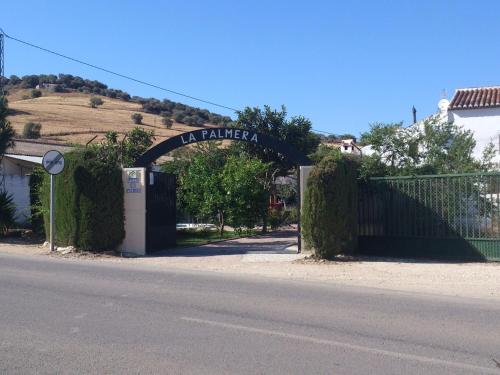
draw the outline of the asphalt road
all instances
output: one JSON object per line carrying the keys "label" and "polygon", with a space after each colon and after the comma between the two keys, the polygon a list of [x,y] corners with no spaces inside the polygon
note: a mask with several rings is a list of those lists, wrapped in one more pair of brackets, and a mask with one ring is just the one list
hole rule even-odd
{"label": "asphalt road", "polygon": [[500,303],[400,293],[376,289],[365,289],[278,280],[141,267],[135,265],[49,258],[44,256],[0,255],[0,374],[125,374],[406,374],[500,374],[493,359],[500,360]]}

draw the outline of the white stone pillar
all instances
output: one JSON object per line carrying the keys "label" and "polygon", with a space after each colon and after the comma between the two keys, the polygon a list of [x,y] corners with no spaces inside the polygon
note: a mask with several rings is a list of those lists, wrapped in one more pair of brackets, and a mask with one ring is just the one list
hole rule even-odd
{"label": "white stone pillar", "polygon": [[125,227],[125,237],[123,242],[120,247],[122,254],[126,256],[142,256],[146,255],[146,173],[146,168],[124,168],[122,174],[124,189],[124,205]]}

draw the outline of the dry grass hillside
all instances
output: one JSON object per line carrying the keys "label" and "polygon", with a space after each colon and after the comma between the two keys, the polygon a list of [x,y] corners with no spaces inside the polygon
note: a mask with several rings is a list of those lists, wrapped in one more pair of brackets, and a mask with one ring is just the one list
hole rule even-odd
{"label": "dry grass hillside", "polygon": [[154,131],[157,143],[183,132],[195,130],[199,128],[174,122],[172,129],[167,129],[163,124],[160,116],[142,112],[141,104],[105,97],[100,97],[105,103],[97,108],[91,108],[88,103],[91,95],[80,93],[53,93],[42,89],[42,97],[31,99],[22,99],[32,91],[20,89],[11,91],[8,97],[9,105],[15,112],[9,119],[16,131],[19,138],[22,133],[24,125],[30,121],[42,124],[41,141],[56,143],[85,144],[97,134],[98,138],[94,142],[103,139],[105,132],[113,130],[123,134],[136,126],[130,117],[134,113],[141,113],[143,117],[143,125],[138,125],[145,129]]}

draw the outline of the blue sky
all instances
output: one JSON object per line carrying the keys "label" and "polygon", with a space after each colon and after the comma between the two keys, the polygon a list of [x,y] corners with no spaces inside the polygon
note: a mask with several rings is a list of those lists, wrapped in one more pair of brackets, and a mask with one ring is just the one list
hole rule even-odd
{"label": "blue sky", "polygon": [[[444,88],[450,99],[456,88],[500,84],[500,21],[500,1],[367,1],[187,1],[15,1],[9,0],[2,3],[0,26],[7,34],[134,77],[231,107],[286,105],[290,115],[302,115],[312,120],[315,129],[336,133],[359,133],[366,130],[372,122],[411,122],[411,106],[417,107],[419,118],[434,112]],[[44,73],[67,73],[101,81],[113,88],[123,89],[133,95],[164,98],[202,107],[218,113],[233,115],[228,111],[201,104],[112,76],[23,46],[11,40],[6,40],[5,70],[7,76]]]}

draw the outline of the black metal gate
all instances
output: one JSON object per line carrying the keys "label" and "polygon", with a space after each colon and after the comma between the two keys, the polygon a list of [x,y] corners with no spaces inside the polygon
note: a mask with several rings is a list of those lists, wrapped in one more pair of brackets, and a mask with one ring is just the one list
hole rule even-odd
{"label": "black metal gate", "polygon": [[148,170],[146,178],[147,185],[146,190],[146,246],[147,252],[158,250],[163,250],[176,244],[176,175],[158,172]]}

